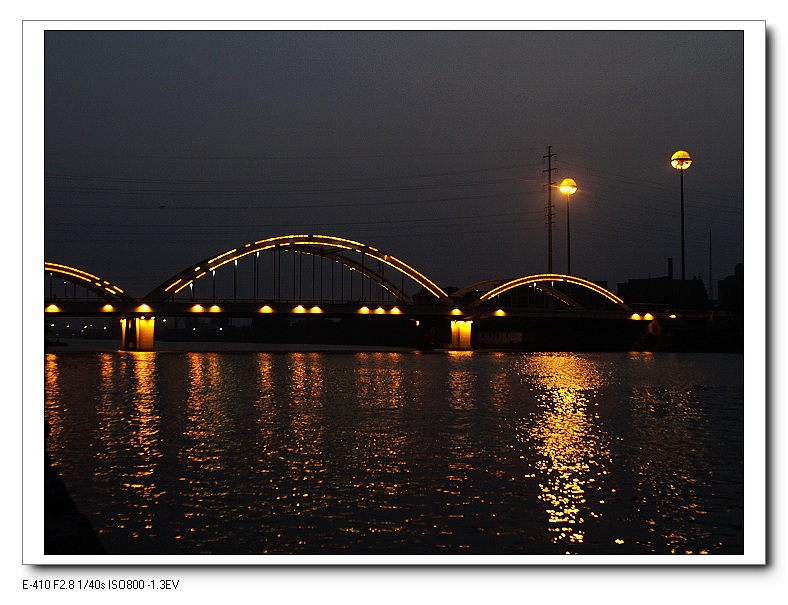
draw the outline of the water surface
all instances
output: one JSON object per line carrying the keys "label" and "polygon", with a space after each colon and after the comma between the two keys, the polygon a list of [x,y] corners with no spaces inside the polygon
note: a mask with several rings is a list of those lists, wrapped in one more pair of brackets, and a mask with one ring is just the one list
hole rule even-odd
{"label": "water surface", "polygon": [[90,519],[110,554],[743,554],[743,355],[651,353],[545,354],[458,352],[137,352],[51,351],[45,355],[46,417],[51,427],[48,449],[81,511]]}

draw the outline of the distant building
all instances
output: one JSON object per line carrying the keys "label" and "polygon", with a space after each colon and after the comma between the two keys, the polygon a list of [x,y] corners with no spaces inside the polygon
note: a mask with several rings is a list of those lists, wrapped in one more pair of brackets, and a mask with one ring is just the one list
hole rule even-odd
{"label": "distant building", "polygon": [[[663,277],[636,279],[630,279],[625,283],[617,284],[619,297],[633,308],[643,308],[648,307],[652,310],[667,309],[673,310],[682,308],[682,284],[680,279],[674,279],[672,259],[668,259],[668,275]],[[701,278],[697,277],[686,281],[686,298],[684,305],[686,309],[702,310],[710,308],[710,304],[705,286]]]}
{"label": "distant building", "polygon": [[719,309],[735,313],[742,313],[744,308],[744,286],[743,263],[740,263],[735,266],[733,275],[728,276],[722,280],[718,280],[718,305]]}

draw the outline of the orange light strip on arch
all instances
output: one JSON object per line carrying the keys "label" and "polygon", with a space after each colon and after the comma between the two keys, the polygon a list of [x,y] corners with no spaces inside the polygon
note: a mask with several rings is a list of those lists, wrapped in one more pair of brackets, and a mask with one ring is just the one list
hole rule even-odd
{"label": "orange light strip on arch", "polygon": [[64,274],[92,283],[99,281],[100,286],[100,278],[96,276],[76,268],[56,263],[45,262],[45,271],[50,271]]}
{"label": "orange light strip on arch", "polygon": [[179,292],[187,287],[195,281],[193,280],[189,280],[189,281],[185,283],[173,292],[175,293],[179,293]]}
{"label": "orange light strip on arch", "polygon": [[509,290],[517,287],[534,283],[552,281],[560,281],[585,287],[601,295],[619,306],[627,307],[623,300],[608,290],[590,281],[577,277],[561,274],[537,274],[512,280],[493,289],[481,296],[479,300],[484,301],[489,300]]}
{"label": "orange light strip on arch", "polygon": [[124,292],[120,287],[112,285],[111,283],[83,270],[73,267],[57,263],[45,261],[43,270],[75,278],[88,283],[92,286],[102,289],[113,295],[123,294]]}
{"label": "orange light strip on arch", "polygon": [[[367,253],[372,257],[394,268],[403,273],[421,285],[433,294],[437,298],[447,298],[448,294],[425,276],[402,261],[389,255],[372,253]],[[397,262],[391,262],[392,260]]]}
{"label": "orange light strip on arch", "polygon": [[[270,245],[261,247],[246,249],[219,262],[210,266],[208,270],[213,271],[230,262],[251,254],[257,252],[273,248],[276,246]],[[230,253],[225,253],[208,262],[208,264],[214,263],[216,260],[225,256]],[[198,279],[203,276],[206,272],[201,273],[194,279]],[[229,252],[236,252],[239,250],[235,249]],[[252,244],[246,244],[245,248]]]}
{"label": "orange light strip on arch", "polygon": [[285,245],[315,245],[355,251],[369,256],[386,264],[414,280],[437,298],[441,299],[449,297],[442,289],[421,273],[395,257],[381,253],[378,249],[350,239],[324,235],[315,235],[298,234],[267,238],[256,241],[252,244],[246,244],[240,248],[235,248],[195,265],[189,270],[180,273],[163,288],[163,292],[170,292],[176,294],[207,273],[204,271],[188,281],[181,283],[187,271],[198,272],[202,265],[209,265],[208,270],[213,271],[234,260],[253,253]]}

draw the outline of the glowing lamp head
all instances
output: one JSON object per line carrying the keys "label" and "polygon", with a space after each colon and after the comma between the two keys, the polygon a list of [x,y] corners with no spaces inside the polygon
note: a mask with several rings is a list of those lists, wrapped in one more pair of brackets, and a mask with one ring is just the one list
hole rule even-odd
{"label": "glowing lamp head", "polygon": [[678,170],[685,170],[689,168],[692,162],[690,155],[687,151],[679,150],[674,153],[671,158],[671,166]]}
{"label": "glowing lamp head", "polygon": [[570,195],[574,194],[577,190],[577,185],[575,181],[571,178],[563,179],[559,186],[559,190],[566,195]]}

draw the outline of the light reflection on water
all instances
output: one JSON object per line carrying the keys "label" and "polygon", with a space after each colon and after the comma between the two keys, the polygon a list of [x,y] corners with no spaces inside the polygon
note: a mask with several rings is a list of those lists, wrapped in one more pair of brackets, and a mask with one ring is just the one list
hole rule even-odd
{"label": "light reflection on water", "polygon": [[604,381],[595,364],[579,356],[569,354],[537,355],[527,359],[523,374],[538,385],[537,396],[539,411],[528,421],[527,434],[535,443],[535,450],[539,457],[535,463],[541,491],[540,498],[545,504],[549,523],[548,530],[552,541],[558,543],[581,544],[585,537],[584,524],[586,517],[599,517],[604,499],[588,498],[588,492],[599,478],[606,474],[610,459],[607,436],[597,427],[589,411],[589,405],[599,405],[595,400]]}
{"label": "light reflection on water", "polygon": [[135,554],[389,553],[393,554],[734,553],[743,551],[742,357],[625,354],[389,353],[48,353],[45,362],[45,409],[50,428],[49,450],[79,507],[92,520],[109,552]]}

